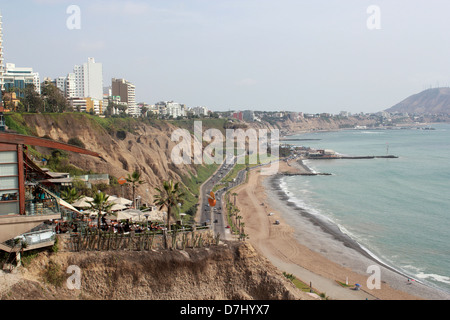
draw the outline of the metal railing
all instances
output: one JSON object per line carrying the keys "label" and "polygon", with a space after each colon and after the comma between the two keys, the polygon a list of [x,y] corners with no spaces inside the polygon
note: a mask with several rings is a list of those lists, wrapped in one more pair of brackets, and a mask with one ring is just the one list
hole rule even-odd
{"label": "metal railing", "polygon": [[52,229],[48,229],[44,230],[38,230],[40,231],[26,233],[9,240],[5,241],[4,244],[12,248],[22,248],[25,244],[25,248],[29,246],[36,245],[42,243],[50,242],[55,240],[56,232]]}
{"label": "metal railing", "polygon": [[59,202],[57,198],[52,194],[44,188],[38,185],[37,188],[39,188],[41,196],[36,199],[30,200],[26,200],[25,205],[26,216],[47,215],[52,215],[61,213]]}

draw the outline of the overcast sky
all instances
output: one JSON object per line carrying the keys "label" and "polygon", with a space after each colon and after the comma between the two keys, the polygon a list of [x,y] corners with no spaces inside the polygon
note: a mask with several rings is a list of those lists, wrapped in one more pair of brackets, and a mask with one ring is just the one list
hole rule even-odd
{"label": "overcast sky", "polygon": [[[430,87],[450,85],[450,0],[372,0],[173,0],[147,1],[128,0],[28,0],[12,1],[0,0],[0,8],[3,18],[5,61],[21,67],[32,67],[42,78],[63,76],[72,71],[74,65],[85,63],[90,56],[103,64],[105,86],[110,85],[113,77],[127,79],[136,85],[137,101],[153,104],[162,100],[173,100],[191,107],[203,105],[218,111],[240,109],[301,111],[311,113],[325,112],[336,113],[343,110],[354,112],[376,112],[388,108],[409,96]],[[74,4],[80,8],[80,29],[68,29],[67,24],[74,16],[67,13],[67,8]],[[379,15],[368,9],[372,4],[379,8]]]}

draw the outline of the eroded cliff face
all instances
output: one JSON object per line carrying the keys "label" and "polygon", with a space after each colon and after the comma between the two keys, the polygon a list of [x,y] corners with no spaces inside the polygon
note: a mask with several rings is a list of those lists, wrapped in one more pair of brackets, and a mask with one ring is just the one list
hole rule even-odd
{"label": "eroded cliff face", "polygon": [[[184,251],[165,251],[134,252],[124,251],[120,252],[48,253],[41,253],[27,268],[22,270],[22,280],[3,293],[1,299],[12,300],[34,299],[39,300],[67,299],[84,300],[94,299],[99,300],[266,300],[276,300],[313,299],[298,289],[248,243],[231,242],[207,248],[188,249]],[[67,268],[74,265],[81,269],[81,290],[70,290],[67,285],[67,278],[71,275],[66,273]]]}
{"label": "eroded cliff face", "polygon": [[[190,177],[190,174],[196,175],[196,166],[189,164],[176,165],[172,162],[171,155],[172,149],[179,143],[171,141],[172,132],[180,128],[168,121],[146,121],[134,119],[120,119],[112,120],[96,118],[80,113],[65,113],[61,114],[22,114],[24,124],[36,135],[40,137],[48,137],[54,140],[67,143],[70,139],[77,138],[84,144],[85,148],[100,154],[104,159],[69,152],[69,160],[71,164],[84,170],[99,173],[105,173],[117,178],[124,177],[136,170],[141,173],[141,177],[146,183],[138,187],[137,192],[145,201],[151,202],[155,192],[154,188],[160,186],[163,180],[169,180],[182,181],[182,177]],[[341,126],[367,125],[371,122],[361,122],[354,118],[340,119],[331,119],[315,118],[296,121],[285,120],[271,124],[264,122],[255,122],[245,124],[246,129],[250,128],[259,129],[280,129],[281,135],[318,130],[338,130]],[[130,196],[131,188],[125,188],[125,196]],[[36,148],[41,152],[49,154],[51,152],[42,148]],[[207,130],[207,120],[202,130]]]}
{"label": "eroded cliff face", "polygon": [[334,119],[326,118],[322,118],[304,118],[297,121],[286,120],[278,122],[274,127],[279,128],[281,133],[286,135],[306,132],[323,131],[332,131],[339,130],[343,128],[352,128],[358,125],[363,126],[369,126],[374,125],[376,121],[372,119],[361,120],[354,117],[342,118],[332,118]]}
{"label": "eroded cliff face", "polygon": [[[141,121],[127,120],[127,128],[103,126],[86,115],[69,113],[54,115],[28,114],[22,115],[28,127],[40,137],[47,136],[56,141],[67,142],[72,138],[78,138],[84,145],[86,149],[99,153],[104,160],[93,157],[69,152],[69,159],[71,164],[84,170],[112,175],[118,178],[126,176],[136,170],[140,172],[142,180],[147,184],[138,187],[138,193],[144,198],[150,198],[154,193],[154,188],[160,186],[162,180],[170,180],[181,181],[181,176],[196,172],[194,167],[190,165],[175,165],[171,160],[171,151],[178,142],[171,141],[172,132],[178,128],[167,122],[148,123]],[[48,150],[40,149],[39,151],[49,152]]]}

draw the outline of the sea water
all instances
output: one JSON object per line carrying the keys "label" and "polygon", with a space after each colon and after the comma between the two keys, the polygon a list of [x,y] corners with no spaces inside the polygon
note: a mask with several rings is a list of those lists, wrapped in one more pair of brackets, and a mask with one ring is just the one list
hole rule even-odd
{"label": "sea water", "polygon": [[450,124],[436,124],[431,127],[436,130],[410,129],[378,130],[350,130],[303,134],[290,137],[298,139],[321,139],[312,141],[287,141],[287,143],[321,149],[331,149],[338,153],[351,156],[383,156],[390,154],[400,157],[393,159],[380,158],[372,159],[306,160],[305,164],[315,171],[333,174],[329,176],[294,176],[284,177],[281,182],[282,186],[293,200],[311,213],[319,215],[333,221],[344,232],[385,263],[413,278],[450,292]]}

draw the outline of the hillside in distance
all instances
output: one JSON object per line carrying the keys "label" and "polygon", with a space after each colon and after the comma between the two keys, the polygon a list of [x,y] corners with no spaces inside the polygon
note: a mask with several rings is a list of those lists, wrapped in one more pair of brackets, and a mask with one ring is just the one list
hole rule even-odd
{"label": "hillside in distance", "polygon": [[450,88],[432,88],[413,95],[409,97],[385,111],[392,113],[400,112],[403,113],[405,112],[411,114],[450,114]]}

